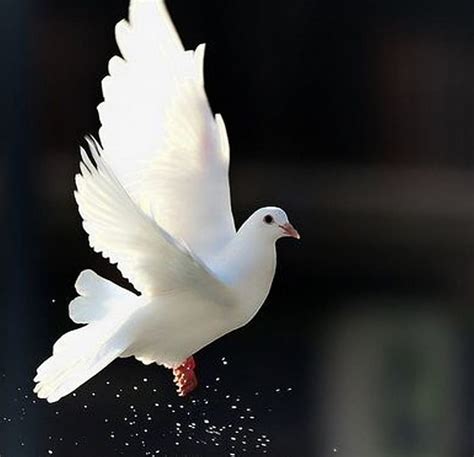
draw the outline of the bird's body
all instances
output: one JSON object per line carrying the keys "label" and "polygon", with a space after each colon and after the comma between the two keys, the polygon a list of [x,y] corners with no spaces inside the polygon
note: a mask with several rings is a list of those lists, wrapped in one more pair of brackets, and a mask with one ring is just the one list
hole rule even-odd
{"label": "bird's body", "polygon": [[231,209],[228,177],[229,147],[224,124],[220,116],[212,116],[204,91],[202,71],[203,46],[194,52],[184,51],[161,0],[131,0],[130,21],[117,24],[116,37],[124,58],[112,57],[109,66],[110,75],[103,80],[104,102],[98,107],[102,125],[100,135],[102,146],[92,139],[88,139],[91,158],[83,149],[80,175],[76,177],[76,198],[91,247],[115,264],[140,294],[133,293],[87,270],[81,273],[76,283],[78,297],[70,303],[70,316],[73,321],[84,326],[62,336],[54,346],[53,355],[40,366],[35,380],[37,396],[53,402],[70,393],[118,357],[134,357],[146,364],[156,363],[173,369],[181,394],[188,394],[196,385],[193,354],[216,339],[248,323],[258,311],[268,295],[276,269],[275,241],[282,236],[299,237],[282,209],[271,207],[259,209],[236,232]]}
{"label": "bird's body", "polygon": [[[135,356],[145,364],[157,362],[166,366],[174,367],[216,339],[248,323],[258,311],[268,295],[274,277],[276,265],[276,253],[274,243],[261,243],[255,231],[243,229],[213,258],[206,259],[206,264],[233,293],[228,303],[212,302],[206,298],[198,299],[194,292],[181,291],[151,298],[149,303],[138,310],[135,317],[139,323],[135,326],[141,330],[134,343],[122,356]],[[247,256],[249,248],[256,256]]]}

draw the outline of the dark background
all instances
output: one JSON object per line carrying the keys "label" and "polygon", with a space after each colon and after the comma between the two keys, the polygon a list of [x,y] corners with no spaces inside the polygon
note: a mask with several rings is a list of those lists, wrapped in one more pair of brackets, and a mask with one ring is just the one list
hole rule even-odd
{"label": "dark background", "polygon": [[243,455],[381,457],[469,456],[474,452],[473,338],[474,266],[474,10],[473,1],[263,1],[168,0],[170,12],[187,49],[207,42],[205,70],[207,92],[213,109],[225,117],[231,144],[231,180],[235,215],[238,225],[258,206],[273,204],[283,206],[302,235],[301,242],[279,242],[279,266],[272,291],[262,310],[248,326],[216,342],[197,355],[201,385],[191,401],[176,398],[169,371],[159,367],[145,367],[132,360],[120,360],[56,406],[34,401],[31,391],[35,367],[50,354],[52,342],[72,326],[67,316],[67,304],[74,296],[73,284],[80,270],[91,267],[101,275],[120,281],[117,271],[89,249],[73,199],[74,175],[78,169],[78,145],[86,133],[96,134],[99,124],[94,107],[101,101],[100,80],[106,75],[107,61],[116,51],[112,26],[127,14],[127,0],[1,0],[0,127],[1,300],[0,341],[0,453],[1,457],[153,455],[186,456]]}

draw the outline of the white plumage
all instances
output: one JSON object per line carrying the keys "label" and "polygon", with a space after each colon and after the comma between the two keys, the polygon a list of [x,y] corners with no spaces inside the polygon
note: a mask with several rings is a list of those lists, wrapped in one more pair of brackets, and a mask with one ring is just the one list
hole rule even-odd
{"label": "white plumage", "polygon": [[282,209],[269,207],[256,211],[236,233],[231,208],[228,176],[229,144],[223,119],[220,115],[213,116],[205,94],[203,76],[204,44],[193,51],[185,51],[161,0],[131,0],[129,21],[120,21],[116,27],[116,39],[123,57],[114,56],[109,63],[109,74],[102,82],[104,102],[97,106],[102,127],[99,132],[101,145],[93,138],[88,139],[89,155],[81,148],[80,174],[76,176],[76,200],[91,247],[113,262],[141,295],[130,292],[88,270],[81,273],[75,286],[79,296],[70,303],[70,317],[74,322],[86,325],[61,337],[53,347],[53,355],[40,366],[35,380],[38,397],[54,402],[73,391],[118,357],[134,356],[145,364],[157,363],[173,369],[180,394],[185,395],[196,387],[193,354],[217,338],[247,323],[256,313],[268,294],[276,267],[275,241],[282,236],[299,237]]}

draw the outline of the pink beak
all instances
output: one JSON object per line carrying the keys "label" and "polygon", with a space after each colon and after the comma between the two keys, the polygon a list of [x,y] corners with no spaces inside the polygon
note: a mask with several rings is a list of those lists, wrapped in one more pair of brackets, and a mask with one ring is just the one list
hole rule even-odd
{"label": "pink beak", "polygon": [[299,240],[300,238],[300,236],[297,230],[289,223],[285,223],[285,224],[278,226],[282,229],[286,236],[288,236]]}

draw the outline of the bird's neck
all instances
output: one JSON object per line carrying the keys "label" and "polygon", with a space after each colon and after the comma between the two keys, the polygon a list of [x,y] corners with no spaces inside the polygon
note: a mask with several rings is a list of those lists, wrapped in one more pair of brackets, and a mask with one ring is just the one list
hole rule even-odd
{"label": "bird's neck", "polygon": [[238,295],[241,308],[243,324],[252,318],[266,299],[272,283],[276,267],[276,252],[274,240],[263,238],[260,232],[252,230],[248,227],[242,227],[234,238],[222,252],[220,270],[226,283],[233,287]]}

